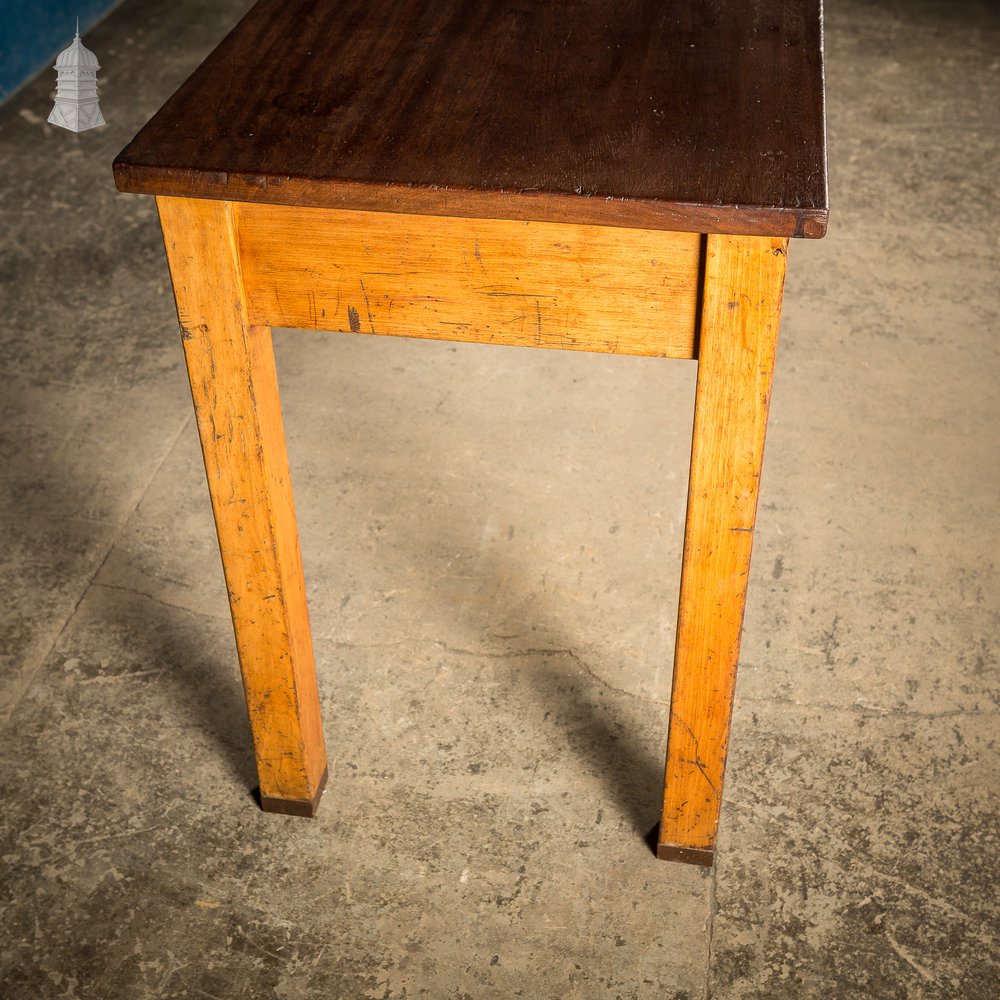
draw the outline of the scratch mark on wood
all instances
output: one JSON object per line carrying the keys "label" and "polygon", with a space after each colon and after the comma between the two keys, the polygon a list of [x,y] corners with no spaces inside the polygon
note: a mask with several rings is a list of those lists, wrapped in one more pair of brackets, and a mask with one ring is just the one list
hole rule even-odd
{"label": "scratch mark on wood", "polygon": [[682,718],[672,711],[670,716],[681,724],[687,731],[690,735],[693,744],[694,752],[694,759],[685,761],[694,765],[702,775],[711,788],[714,795],[718,800],[719,795],[715,784],[705,770],[704,763],[700,760],[699,742],[692,729]]}
{"label": "scratch mark on wood", "polygon": [[366,306],[367,315],[372,335],[376,333],[373,320],[373,315],[371,311],[369,299],[365,285],[364,280],[360,278],[360,283]]}
{"label": "scratch mark on wood", "polygon": [[191,325],[182,325],[180,329],[180,333],[182,341],[189,341],[193,339],[196,333],[205,336],[208,332],[208,328],[206,324],[195,324]]}

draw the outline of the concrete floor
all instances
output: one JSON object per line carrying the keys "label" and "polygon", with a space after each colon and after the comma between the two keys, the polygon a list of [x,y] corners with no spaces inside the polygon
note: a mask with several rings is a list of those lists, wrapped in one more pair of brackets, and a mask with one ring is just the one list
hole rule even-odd
{"label": "concrete floor", "polygon": [[1000,972],[997,889],[1000,666],[997,109],[1000,105],[1000,23],[993,3],[829,0],[827,38],[832,220],[828,239],[793,245],[717,865],[713,872],[656,862],[642,838],[657,819],[694,375],[693,364],[283,331],[276,338],[332,770],[323,810],[314,822],[260,814],[225,595],[153,202],[113,191],[110,160],[236,19],[243,0],[128,1],[85,39],[101,59],[105,129],[77,136],[45,125],[53,77],[45,73],[0,109],[0,455],[0,557],[5,591],[0,620],[0,995],[4,998],[607,998],[997,997]]}

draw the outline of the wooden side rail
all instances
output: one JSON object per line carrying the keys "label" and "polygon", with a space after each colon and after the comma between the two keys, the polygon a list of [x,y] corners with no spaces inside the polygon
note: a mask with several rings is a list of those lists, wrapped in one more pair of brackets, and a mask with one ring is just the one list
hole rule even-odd
{"label": "wooden side rail", "polygon": [[703,238],[698,234],[550,223],[434,217],[233,203],[235,229],[251,324],[274,326],[689,359],[696,355],[696,326]]}

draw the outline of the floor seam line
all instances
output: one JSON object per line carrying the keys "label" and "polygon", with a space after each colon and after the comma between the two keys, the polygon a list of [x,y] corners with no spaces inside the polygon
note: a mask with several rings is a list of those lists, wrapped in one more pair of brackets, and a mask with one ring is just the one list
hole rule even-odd
{"label": "floor seam line", "polygon": [[718,861],[717,857],[712,867],[709,900],[709,912],[707,958],[704,993],[706,1000],[711,1000],[711,982],[715,921],[718,909],[717,902],[717,881]]}
{"label": "floor seam line", "polygon": [[192,420],[192,414],[188,413],[182,422],[181,426],[171,439],[160,461],[150,475],[134,505],[122,519],[108,543],[107,549],[93,573],[81,588],[78,597],[51,641],[27,676],[20,682],[20,690],[16,691],[7,708],[4,716],[0,721],[0,730],[6,729],[16,710],[34,683],[43,665],[57,646],[110,557],[134,514],[148,493],[156,477],[173,451],[178,441]]}

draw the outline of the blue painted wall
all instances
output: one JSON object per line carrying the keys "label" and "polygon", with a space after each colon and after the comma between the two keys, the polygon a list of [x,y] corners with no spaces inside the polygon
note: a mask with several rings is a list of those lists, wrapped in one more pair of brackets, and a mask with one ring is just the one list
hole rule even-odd
{"label": "blue painted wall", "polygon": [[[75,32],[76,20],[79,15],[81,35],[85,37],[86,31],[114,6],[117,0],[0,0],[0,103],[7,98],[21,85],[46,66],[51,67],[56,55],[72,41]],[[56,75],[52,72],[53,89]]]}

